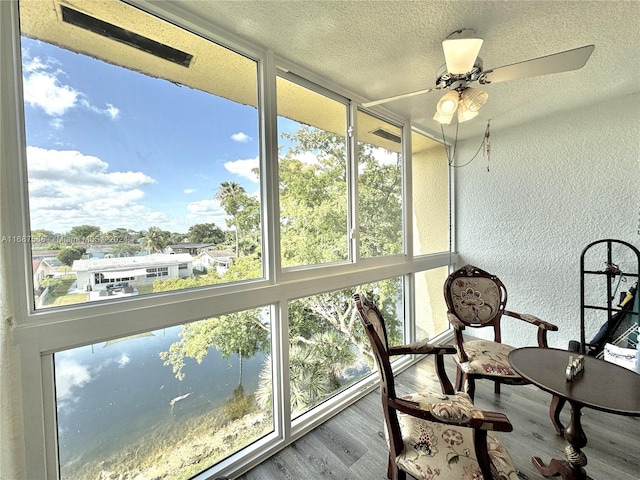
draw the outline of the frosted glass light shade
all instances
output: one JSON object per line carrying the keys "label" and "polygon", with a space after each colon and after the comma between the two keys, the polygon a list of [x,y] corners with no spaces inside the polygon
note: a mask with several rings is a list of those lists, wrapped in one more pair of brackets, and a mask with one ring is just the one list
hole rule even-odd
{"label": "frosted glass light shade", "polygon": [[475,117],[479,114],[477,110],[475,111],[468,108],[464,103],[460,103],[459,107],[457,111],[457,117],[458,123],[462,123],[466,121],[470,120]]}
{"label": "frosted glass light shade", "polygon": [[455,113],[445,114],[438,112],[436,112],[433,118],[433,119],[442,124],[450,124],[453,118],[454,114]]}
{"label": "frosted glass light shade", "polygon": [[446,65],[449,73],[458,75],[468,73],[473,67],[482,45],[483,40],[478,38],[457,38],[455,39],[447,39],[442,42]]}
{"label": "frosted glass light shade", "polygon": [[484,106],[488,98],[488,93],[480,89],[474,88],[467,88],[462,92],[461,99],[461,103],[466,106],[469,110],[477,112]]}
{"label": "frosted glass light shade", "polygon": [[449,124],[452,120],[453,116],[458,108],[459,102],[459,93],[452,90],[443,95],[439,101],[436,108],[436,113],[433,118],[437,121],[441,123]]}

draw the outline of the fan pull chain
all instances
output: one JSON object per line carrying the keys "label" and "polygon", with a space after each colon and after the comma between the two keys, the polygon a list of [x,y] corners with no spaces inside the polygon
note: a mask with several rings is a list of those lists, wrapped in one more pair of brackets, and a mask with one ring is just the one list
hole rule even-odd
{"label": "fan pull chain", "polygon": [[485,132],[484,141],[485,146],[484,151],[484,155],[487,161],[487,172],[490,172],[490,155],[491,151],[490,140],[490,122],[487,123],[487,128]]}

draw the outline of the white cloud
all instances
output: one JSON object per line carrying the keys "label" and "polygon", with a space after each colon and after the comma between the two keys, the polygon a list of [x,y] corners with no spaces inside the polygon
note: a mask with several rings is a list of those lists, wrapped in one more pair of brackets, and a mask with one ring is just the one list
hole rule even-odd
{"label": "white cloud", "polygon": [[86,384],[91,381],[91,375],[87,366],[81,364],[74,359],[63,359],[56,362],[56,392],[58,401],[64,401],[69,399],[72,395],[72,389],[83,387]]}
{"label": "white cloud", "polygon": [[252,170],[259,167],[259,158],[257,157],[253,159],[242,159],[233,161],[225,162],[224,166],[227,171],[248,179],[254,182],[258,182],[259,178]]}
{"label": "white cloud", "polygon": [[251,137],[246,134],[242,132],[234,133],[231,137],[231,139],[237,142],[243,143],[247,143],[251,141],[252,139]]}
{"label": "white cloud", "polygon": [[385,165],[396,165],[399,160],[399,154],[379,147],[374,147],[376,148],[371,149],[370,153],[374,156],[379,163]]}
{"label": "white cloud", "polygon": [[50,150],[37,147],[27,147],[30,199],[33,228],[46,228],[61,233],[75,225],[86,224],[95,224],[98,217],[102,228],[128,227],[135,228],[152,221],[166,220],[166,214],[151,211],[139,203],[144,197],[143,187],[155,183],[154,179],[141,172],[110,172],[108,164],[97,157],[70,150]]}
{"label": "white cloud", "polygon": [[[120,110],[108,102],[105,108],[96,107],[90,103],[85,94],[68,85],[64,84],[60,79],[66,75],[64,71],[57,67],[58,63],[55,59],[48,58],[43,62],[38,56],[25,61],[24,67],[24,78],[23,82],[25,102],[31,106],[41,108],[47,115],[55,117],[63,116],[68,110],[80,106],[99,114],[108,116],[112,119],[118,118]],[[62,128],[62,122],[54,123],[54,128]]]}
{"label": "white cloud", "polygon": [[185,189],[184,188],[183,193],[188,194],[194,193],[198,190],[191,188],[187,188],[189,189]]}
{"label": "white cloud", "polygon": [[295,158],[300,161],[308,165],[316,165],[318,162],[317,154],[316,154],[312,152],[306,151],[304,152],[296,155]]}
{"label": "white cloud", "polygon": [[130,358],[127,354],[123,353],[122,353],[121,357],[117,360],[118,368],[123,368],[128,364],[131,362]]}
{"label": "white cloud", "polygon": [[194,223],[215,223],[219,228],[226,229],[226,220],[228,217],[226,213],[217,200],[213,199],[205,199],[192,202],[187,206],[188,213],[187,218],[194,221]]}
{"label": "white cloud", "polygon": [[69,109],[75,106],[80,93],[70,87],[65,85],[61,85],[57,78],[51,73],[40,71],[33,71],[25,75],[24,84],[24,98],[27,103],[32,106],[37,106],[43,109],[47,115],[54,116],[63,115]]}

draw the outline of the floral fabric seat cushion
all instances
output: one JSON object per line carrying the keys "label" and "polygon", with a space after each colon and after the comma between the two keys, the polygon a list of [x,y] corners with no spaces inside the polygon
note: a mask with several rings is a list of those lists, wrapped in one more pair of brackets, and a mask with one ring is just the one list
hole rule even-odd
{"label": "floral fabric seat cushion", "polygon": [[[435,415],[441,418],[446,418],[459,424],[455,425],[431,422],[400,413],[398,414],[404,446],[403,451],[396,459],[398,466],[418,480],[484,480],[476,459],[473,443],[473,430],[462,426],[474,416],[482,413],[474,409],[471,399],[467,394],[460,392],[454,395],[446,395],[430,392],[404,396],[405,399],[420,403],[421,408],[429,410]],[[502,480],[518,480],[515,468],[510,456],[493,433],[489,431],[487,440],[489,453],[496,471],[494,477]]]}
{"label": "floral fabric seat cushion", "polygon": [[512,369],[508,359],[508,354],[515,348],[508,345],[485,340],[464,341],[464,349],[468,356],[469,362],[460,363],[458,358],[455,358],[463,372],[473,374],[479,374],[498,377],[503,377],[522,378]]}

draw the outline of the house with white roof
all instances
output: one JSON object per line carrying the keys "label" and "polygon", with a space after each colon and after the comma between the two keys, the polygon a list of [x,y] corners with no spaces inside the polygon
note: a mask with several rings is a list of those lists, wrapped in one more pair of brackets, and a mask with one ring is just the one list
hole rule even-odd
{"label": "house with white roof", "polygon": [[159,278],[189,278],[193,273],[193,257],[189,254],[153,254],[144,256],[109,258],[95,258],[75,260],[71,268],[76,273],[78,288],[85,288],[94,291],[107,290],[107,285],[124,282],[133,287],[152,283]]}

